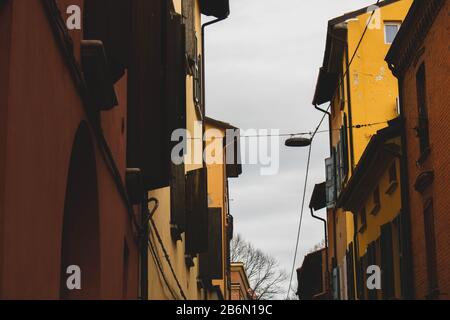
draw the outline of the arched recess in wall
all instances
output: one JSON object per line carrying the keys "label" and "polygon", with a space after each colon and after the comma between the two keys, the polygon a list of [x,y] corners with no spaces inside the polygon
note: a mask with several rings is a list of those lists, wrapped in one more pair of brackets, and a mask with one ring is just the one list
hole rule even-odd
{"label": "arched recess in wall", "polygon": [[[97,174],[94,149],[88,125],[83,121],[78,129],[73,146],[68,176],[65,203],[63,229],[62,241],[61,264],[60,298],[64,300],[91,299],[100,299],[100,236]],[[73,265],[81,267],[81,290],[69,290],[67,286],[67,279],[71,276],[66,273],[68,267]]]}

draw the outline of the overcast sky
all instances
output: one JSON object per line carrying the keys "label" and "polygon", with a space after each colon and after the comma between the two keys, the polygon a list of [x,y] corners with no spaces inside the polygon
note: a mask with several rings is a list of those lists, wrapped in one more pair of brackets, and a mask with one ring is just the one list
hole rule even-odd
{"label": "overcast sky", "polygon": [[[206,41],[207,85],[207,114],[211,117],[230,123],[240,128],[280,129],[282,133],[313,131],[322,115],[311,104],[319,68],[322,63],[326,37],[327,20],[376,2],[372,0],[316,0],[312,1],[296,0],[230,0],[231,16],[225,21],[208,28]],[[292,265],[298,226],[306,165],[307,149],[287,149],[281,140],[280,171],[275,176],[261,176],[259,166],[244,166],[242,177],[230,181],[231,212],[235,218],[235,234],[240,234],[247,240],[276,258],[284,270],[290,273]],[[325,181],[324,159],[329,155],[328,134],[319,134],[313,146],[311,171],[307,191],[306,205],[296,267],[301,266],[304,255],[323,239],[323,224],[311,218],[307,207],[314,184]],[[328,123],[324,122],[323,129],[328,129]],[[292,287],[297,288],[296,277]]]}

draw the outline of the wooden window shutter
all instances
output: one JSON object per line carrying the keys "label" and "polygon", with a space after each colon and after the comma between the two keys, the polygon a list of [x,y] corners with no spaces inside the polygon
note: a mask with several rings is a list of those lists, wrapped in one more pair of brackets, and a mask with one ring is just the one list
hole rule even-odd
{"label": "wooden window shutter", "polygon": [[[167,32],[166,67],[166,101],[168,113],[168,138],[170,139],[173,131],[177,129],[186,129],[186,79],[184,54],[185,38],[185,27],[182,21],[182,16],[174,13],[169,13],[167,19]],[[172,145],[177,144],[174,141]]]}
{"label": "wooden window shutter", "polygon": [[365,255],[359,258],[358,270],[359,272],[358,279],[358,299],[363,300],[367,299],[367,293],[366,289],[367,289],[366,283],[366,279],[367,261],[366,255]]}
{"label": "wooden window shutter", "polygon": [[353,242],[348,246],[348,250],[346,255],[347,263],[347,277],[348,285],[347,289],[348,297],[349,300],[354,300],[355,296],[355,285],[354,278],[355,280],[354,269],[354,265]]}
{"label": "wooden window shutter", "polygon": [[197,170],[191,171],[187,174],[186,181],[186,209],[187,213],[186,232],[186,254],[195,255],[201,253],[206,253],[208,250],[208,225],[209,219],[208,211],[207,178],[207,168],[203,168]]}
{"label": "wooden window shutter", "polygon": [[[166,138],[169,144],[168,155],[170,155],[173,148],[179,142],[171,140],[172,133],[178,129],[186,129],[186,93],[185,70],[185,59],[184,55],[185,41],[185,31],[182,16],[175,13],[169,7],[167,15],[166,59],[165,63],[166,67],[166,97],[167,123],[167,133]],[[174,239],[181,240],[181,234],[186,230],[186,207],[185,203],[186,197],[185,185],[186,181],[185,174],[185,167],[183,163],[179,164],[174,164],[171,160],[170,171],[171,203],[171,215],[172,235]],[[180,154],[181,157],[185,155]]]}
{"label": "wooden window shutter", "polygon": [[170,180],[170,164],[169,141],[167,126],[167,110],[165,102],[165,78],[164,65],[166,48],[162,46],[167,15],[161,15],[169,9],[163,6],[162,1],[134,0],[132,4],[132,18],[131,52],[128,83],[127,167],[143,169],[144,187],[148,190],[169,186]]}
{"label": "wooden window shutter", "polygon": [[208,246],[208,251],[200,255],[200,264],[199,277],[205,281],[209,281],[213,279],[223,279],[223,263],[222,240],[222,208],[209,208],[208,217],[209,215],[208,228],[209,237]]}
{"label": "wooden window shutter", "polygon": [[[182,0],[182,13],[186,27],[185,30],[186,39],[185,48],[187,60],[191,64],[188,66],[192,67],[196,57],[195,52],[195,45],[196,47],[195,38],[195,0]],[[189,70],[189,74],[193,76],[192,68],[186,68]]]}
{"label": "wooden window shutter", "polygon": [[130,59],[131,31],[132,3],[130,0],[116,0],[114,1],[106,0],[85,1],[83,12],[84,12],[83,31],[85,40],[98,40],[102,41],[106,52],[111,72],[113,83],[121,78],[128,67]]}
{"label": "wooden window shutter", "polygon": [[186,203],[185,168],[183,164],[179,165],[171,164],[171,175],[170,192],[171,202],[171,217],[170,217],[172,228],[172,234],[175,240],[181,240],[181,233],[185,232],[186,228]]}
{"label": "wooden window shutter", "polygon": [[[235,136],[233,138],[233,143],[227,142],[229,140],[224,138],[224,146],[226,157],[226,169],[227,177],[235,178],[239,177],[242,173],[242,165],[240,145],[240,130],[235,128],[234,132]],[[228,132],[226,137],[228,138]]]}
{"label": "wooden window shutter", "polygon": [[382,280],[382,285],[383,299],[389,299],[395,296],[394,272],[393,259],[392,231],[391,224],[389,223],[381,226],[381,258]]}
{"label": "wooden window shutter", "polygon": [[209,258],[209,270],[211,279],[223,279],[223,262],[222,237],[222,208],[209,208],[209,235],[210,233],[209,242],[208,254]]}
{"label": "wooden window shutter", "polygon": [[[377,265],[376,256],[376,242],[373,242],[369,244],[367,253],[368,265],[369,266],[373,265]],[[368,290],[368,299],[371,300],[376,300],[377,298],[377,292],[374,288],[373,290]]]}
{"label": "wooden window shutter", "polygon": [[365,272],[364,257],[359,257],[361,258],[357,258],[356,262],[357,278],[357,287],[358,299],[360,300],[364,300],[365,298],[365,286],[366,288],[365,279]]}
{"label": "wooden window shutter", "polygon": [[344,113],[343,123],[342,134],[341,138],[343,142],[343,165],[344,175],[347,176],[349,171],[349,151],[348,130],[348,124],[347,115]]}

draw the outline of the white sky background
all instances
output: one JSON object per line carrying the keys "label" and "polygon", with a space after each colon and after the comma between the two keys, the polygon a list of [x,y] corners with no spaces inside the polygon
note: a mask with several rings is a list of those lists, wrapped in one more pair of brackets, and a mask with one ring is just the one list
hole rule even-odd
{"label": "white sky background", "polygon": [[[322,64],[325,45],[328,20],[376,2],[372,0],[230,0],[231,16],[226,20],[208,28],[206,42],[206,106],[208,116],[230,123],[242,129],[279,129],[283,133],[313,131],[323,115],[311,106],[319,68]],[[235,218],[235,234],[239,234],[259,248],[276,258],[280,262],[281,268],[290,274],[294,254],[306,166],[307,148],[285,148],[283,138],[280,142],[281,149],[279,174],[272,176],[261,176],[259,166],[243,166],[243,176],[237,179],[230,179],[231,212]],[[312,160],[301,236],[296,267],[301,266],[304,255],[323,239],[323,224],[310,216],[308,205],[314,184],[325,181],[324,159],[329,156],[328,133],[318,135],[313,146]],[[298,288],[295,274],[292,288]],[[321,129],[329,128],[326,120]]]}

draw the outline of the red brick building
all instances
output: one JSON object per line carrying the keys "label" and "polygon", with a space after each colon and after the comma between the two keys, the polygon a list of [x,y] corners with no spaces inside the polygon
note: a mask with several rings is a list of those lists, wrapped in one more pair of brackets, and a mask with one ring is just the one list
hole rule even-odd
{"label": "red brick building", "polygon": [[410,221],[404,225],[405,241],[410,240],[411,273],[404,276],[411,277],[412,289],[412,296],[418,299],[450,299],[450,232],[450,198],[448,193],[450,189],[450,132],[449,128],[450,118],[450,51],[448,40],[450,36],[450,2],[443,0],[416,1],[415,1],[394,42],[386,59],[399,82],[401,90],[401,114],[404,121],[403,146],[404,160],[404,168],[402,186],[407,186],[403,195],[404,210],[409,211]]}

